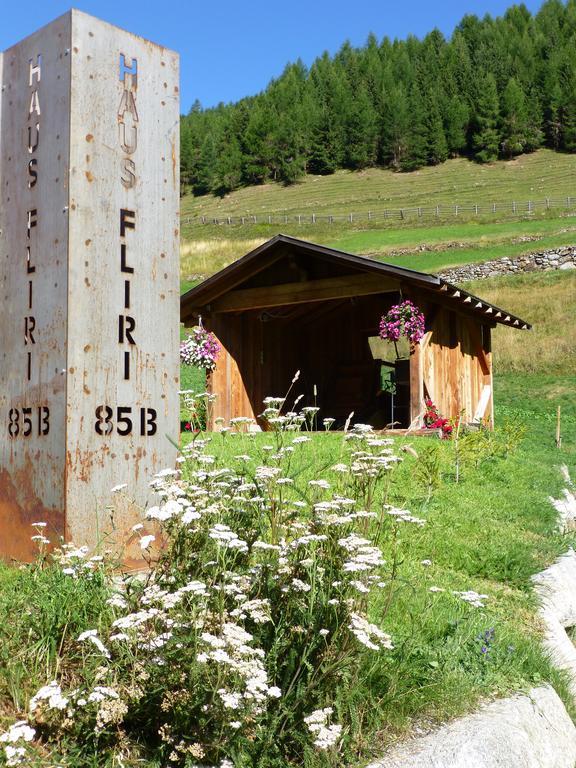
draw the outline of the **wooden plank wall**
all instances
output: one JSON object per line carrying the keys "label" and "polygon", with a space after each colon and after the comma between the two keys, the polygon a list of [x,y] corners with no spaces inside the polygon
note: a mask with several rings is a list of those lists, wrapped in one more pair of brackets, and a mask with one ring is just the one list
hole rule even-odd
{"label": "wooden plank wall", "polygon": [[212,418],[207,427],[214,430],[216,418],[223,418],[228,425],[230,418],[241,415],[255,418],[255,413],[247,389],[242,372],[242,358],[241,354],[243,347],[242,341],[244,333],[244,316],[238,316],[233,323],[221,316],[216,315],[204,324],[215,333],[221,346],[216,368],[208,378],[208,391],[217,396],[212,408]]}
{"label": "wooden plank wall", "polygon": [[[464,421],[473,422],[485,385],[492,386],[492,379],[490,343],[490,326],[480,326],[477,321],[442,307],[437,313],[433,323],[430,341],[423,350],[421,367],[424,390],[437,406],[442,415],[449,418],[455,418],[462,414]],[[492,422],[492,394],[491,392],[485,414]]]}
{"label": "wooden plank wall", "polygon": [[[303,392],[304,398],[299,405],[312,404],[314,384],[317,388],[317,401],[322,409],[320,417],[344,418],[350,411],[359,409],[373,394],[378,385],[375,367],[369,349],[367,337],[377,334],[380,315],[387,311],[394,297],[390,294],[343,301],[312,303],[298,309],[287,307],[276,313],[251,312],[216,314],[206,320],[206,326],[216,334],[223,348],[216,369],[209,379],[209,390],[219,395],[213,409],[213,417],[222,417],[227,422],[237,416],[257,417],[264,409],[263,400],[267,395],[284,396],[296,371],[300,369],[300,378],[287,404],[291,408],[292,398]],[[424,396],[429,395],[443,416],[455,418],[463,412],[464,421],[473,421],[485,386],[492,386],[490,327],[480,325],[477,320],[452,311],[440,305],[426,303],[423,297],[414,298],[432,321],[429,335],[411,360],[412,421],[424,411]],[[484,417],[492,418],[492,396],[491,391]]]}

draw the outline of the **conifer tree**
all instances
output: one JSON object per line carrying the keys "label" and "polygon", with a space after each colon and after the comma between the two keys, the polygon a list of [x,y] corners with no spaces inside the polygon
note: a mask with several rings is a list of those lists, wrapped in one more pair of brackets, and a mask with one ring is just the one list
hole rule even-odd
{"label": "conifer tree", "polygon": [[405,171],[415,170],[422,167],[427,164],[429,148],[429,134],[426,123],[426,113],[424,101],[422,94],[418,86],[414,84],[411,89],[408,101],[409,115],[410,117],[409,122],[406,152],[401,163],[401,169]]}
{"label": "conifer tree", "polygon": [[502,96],[501,107],[502,111],[501,132],[501,151],[504,156],[509,157],[522,153],[529,142],[529,136],[528,113],[525,96],[516,78],[510,78]]}
{"label": "conifer tree", "polygon": [[562,103],[563,105],[562,90],[560,85],[557,81],[552,87],[549,92],[548,104],[545,110],[545,133],[549,143],[553,149],[557,150],[561,147],[563,133],[562,116]]}
{"label": "conifer tree", "polygon": [[247,181],[251,184],[258,184],[273,176],[273,154],[272,135],[273,121],[270,109],[268,108],[264,99],[254,100],[252,105],[248,122],[243,137],[243,143],[247,150],[245,157],[244,168]]}
{"label": "conifer tree", "polygon": [[444,131],[449,155],[454,157],[465,151],[467,139],[467,129],[469,112],[466,104],[464,100],[455,94],[447,100],[444,112]]}
{"label": "conifer tree", "polygon": [[377,135],[378,131],[377,116],[367,92],[365,88],[361,87],[355,98],[354,102],[351,108],[347,123],[346,165],[352,169],[361,169],[374,164],[377,156]]}
{"label": "conifer tree", "polygon": [[427,144],[427,164],[436,165],[444,162],[448,156],[448,146],[444,129],[444,125],[441,117],[436,93],[432,92],[428,97],[425,104],[426,114]]}
{"label": "conifer tree", "polygon": [[475,159],[483,163],[495,161],[498,156],[500,137],[498,130],[499,112],[499,100],[494,74],[488,73],[478,82],[479,92],[476,102],[475,129],[472,140]]}
{"label": "conifer tree", "polygon": [[216,160],[212,170],[211,187],[211,192],[218,196],[222,196],[240,187],[242,179],[243,159],[238,140],[229,130],[223,133],[216,149]]}
{"label": "conifer tree", "polygon": [[381,136],[382,146],[381,153],[383,162],[398,171],[403,165],[408,148],[410,125],[410,116],[407,96],[400,85],[389,90],[387,97],[385,97]]}

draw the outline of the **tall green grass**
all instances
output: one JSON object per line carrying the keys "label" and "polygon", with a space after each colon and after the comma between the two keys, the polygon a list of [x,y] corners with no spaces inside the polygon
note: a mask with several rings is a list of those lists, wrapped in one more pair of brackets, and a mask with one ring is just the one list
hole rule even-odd
{"label": "tall green grass", "polygon": [[373,168],[358,172],[340,171],[328,176],[308,176],[302,181],[290,186],[271,183],[242,189],[220,198],[212,196],[194,197],[188,194],[182,198],[181,211],[183,219],[192,216],[217,217],[251,215],[333,214],[407,208],[435,205],[472,205],[482,203],[524,201],[554,197],[573,196],[575,192],[574,179],[576,168],[576,157],[543,149],[537,152],[510,160],[481,165],[462,158],[450,160],[441,165],[428,167],[409,173],[396,173],[392,171]]}
{"label": "tall green grass", "polygon": [[[541,150],[533,154],[482,166],[461,158],[410,173],[394,173],[388,170],[372,169],[360,172],[340,171],[330,176],[312,176],[292,186],[269,184],[242,189],[223,198],[183,196],[181,204],[182,238],[181,278],[189,283],[196,277],[212,274],[279,232],[350,251],[388,260],[393,258],[405,266],[432,272],[451,266],[574,243],[574,225],[570,213],[557,209],[515,216],[510,205],[509,213],[475,215],[468,210],[457,216],[443,212],[439,219],[408,214],[405,220],[367,220],[367,212],[388,209],[412,209],[423,206],[522,201],[539,199],[576,197],[574,181],[576,157]],[[259,217],[256,226],[247,222],[244,226],[198,224],[198,217],[205,216],[208,222],[213,217],[239,216],[251,213]],[[311,223],[311,215],[341,214],[350,212],[362,214],[362,220]],[[288,218],[288,223],[265,224],[266,214]],[[289,219],[297,213],[305,214],[300,224]],[[422,253],[417,251],[422,246],[433,250]],[[534,238],[534,242],[518,242],[523,238]],[[403,248],[413,252],[401,255]]]}

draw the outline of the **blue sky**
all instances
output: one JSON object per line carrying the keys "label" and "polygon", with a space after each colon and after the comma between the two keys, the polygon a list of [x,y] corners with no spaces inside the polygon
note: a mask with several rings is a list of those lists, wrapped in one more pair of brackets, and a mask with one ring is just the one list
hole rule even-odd
{"label": "blue sky", "polygon": [[[334,53],[347,38],[354,45],[362,45],[372,30],[379,39],[385,35],[402,38],[411,33],[421,37],[436,26],[447,36],[465,13],[501,15],[510,4],[510,0],[405,0],[294,0],[280,3],[274,0],[219,0],[215,2],[175,0],[76,0],[75,7],[177,51],[181,57],[181,110],[186,113],[196,97],[204,106],[233,101],[262,89],[274,77],[281,73],[286,63],[300,58],[308,65],[325,50]],[[68,10],[69,3],[58,0],[28,0],[20,3],[1,0],[0,51],[5,49]],[[526,0],[526,6],[533,12],[540,8],[541,0]]]}

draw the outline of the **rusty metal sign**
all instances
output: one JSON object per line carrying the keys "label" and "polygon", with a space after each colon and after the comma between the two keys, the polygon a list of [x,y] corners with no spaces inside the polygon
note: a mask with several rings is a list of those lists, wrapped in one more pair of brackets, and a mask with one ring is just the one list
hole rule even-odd
{"label": "rusty metal sign", "polygon": [[[156,472],[174,465],[178,423],[179,236],[178,55],[78,11],[72,11],[0,55],[0,299],[0,556],[26,558],[33,555],[32,522],[47,522],[46,534],[53,541],[63,538],[94,547],[118,548],[129,540],[131,529],[151,497],[150,481]],[[126,483],[129,498],[111,494],[112,487]]]}

